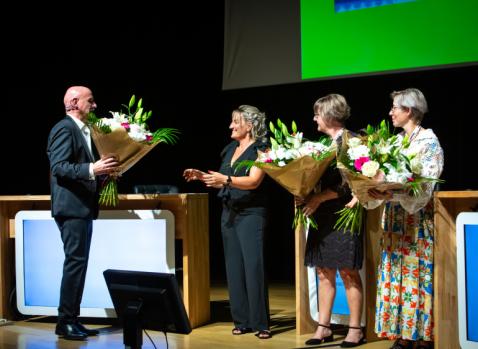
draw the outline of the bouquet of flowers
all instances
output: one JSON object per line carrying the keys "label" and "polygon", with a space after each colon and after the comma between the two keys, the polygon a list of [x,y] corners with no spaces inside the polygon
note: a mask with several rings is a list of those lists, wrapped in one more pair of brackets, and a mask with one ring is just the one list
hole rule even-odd
{"label": "bouquet of flowers", "polygon": [[[303,138],[303,133],[297,131],[297,124],[293,121],[291,125],[291,134],[288,128],[279,118],[275,126],[271,121],[269,124],[269,128],[273,136],[270,137],[271,144],[271,148],[264,152],[259,152],[257,161],[243,161],[238,163],[238,167],[247,166],[248,168],[255,166],[260,168],[289,192],[296,196],[305,197],[312,191],[324,172],[335,156],[335,148],[331,146],[332,140],[327,137],[323,137],[316,142],[309,141]],[[296,207],[296,211],[293,224],[293,228],[299,223],[317,228],[317,224],[312,217],[305,217],[300,207]]]}
{"label": "bouquet of flowers", "polygon": [[100,196],[99,203],[109,206],[117,206],[118,202],[117,179],[120,176],[135,164],[158,144],[162,142],[169,144],[174,144],[177,142],[179,130],[172,128],[161,128],[151,133],[146,122],[152,115],[152,111],[146,112],[142,105],[142,98],[136,104],[136,98],[134,94],[130,100],[128,105],[122,105],[126,110],[123,112],[111,112],[113,118],[97,118],[92,112],[89,117],[89,123],[92,130],[92,138],[98,151],[101,156],[115,156],[119,163],[119,170],[113,175],[107,176],[101,184]]}
{"label": "bouquet of flowers", "polygon": [[414,154],[408,154],[407,150],[410,144],[408,136],[395,135],[390,132],[388,124],[384,119],[378,127],[367,126],[366,135],[355,137],[346,132],[343,137],[343,145],[337,159],[337,166],[348,183],[353,193],[359,201],[352,209],[345,208],[339,212],[340,217],[336,224],[335,228],[351,229],[355,231],[359,231],[362,220],[363,208],[361,204],[373,200],[368,193],[369,189],[375,189],[381,191],[389,190],[419,195],[422,190],[421,184],[425,182],[439,182],[439,179],[429,178],[420,176],[421,168],[420,159]]}

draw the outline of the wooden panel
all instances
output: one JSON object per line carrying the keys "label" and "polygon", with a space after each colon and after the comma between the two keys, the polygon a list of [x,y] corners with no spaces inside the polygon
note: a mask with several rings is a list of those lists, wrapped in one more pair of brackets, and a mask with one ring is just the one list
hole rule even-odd
{"label": "wooden panel", "polygon": [[210,318],[209,287],[210,283],[210,274],[209,267],[205,268],[205,265],[209,266],[209,243],[208,208],[207,197],[195,197],[187,201],[186,211],[187,219],[183,220],[185,224],[185,234],[187,234],[183,239],[183,276],[184,282],[183,293],[185,304],[189,310],[190,321],[197,326],[207,323]]}
{"label": "wooden panel", "polygon": [[439,343],[439,349],[454,349],[459,348],[458,327],[457,288],[456,245],[456,217],[461,212],[469,212],[477,209],[478,205],[478,191],[461,191],[459,192],[437,192],[434,197],[435,213],[434,275],[434,287],[435,343]]}
{"label": "wooden panel", "polygon": [[380,242],[383,232],[381,225],[381,219],[383,211],[383,205],[382,207],[367,211],[367,215],[365,233],[365,265],[366,269],[365,274],[365,283],[364,288],[365,292],[364,307],[366,323],[366,335],[367,341],[371,342],[379,340],[374,331],[375,321],[377,281],[377,270],[381,255],[381,249]]}
{"label": "wooden panel", "polygon": [[306,243],[306,236],[302,225],[298,225],[295,231],[295,254],[296,296],[296,331],[298,335],[315,332],[318,323],[312,319],[310,312],[308,285],[307,268],[304,264],[305,249]]}

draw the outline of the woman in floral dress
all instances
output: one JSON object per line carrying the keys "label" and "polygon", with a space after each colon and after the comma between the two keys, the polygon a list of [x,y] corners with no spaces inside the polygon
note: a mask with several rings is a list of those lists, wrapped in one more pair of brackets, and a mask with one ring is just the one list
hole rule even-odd
{"label": "woman in floral dress", "polygon": [[[375,199],[386,200],[382,224],[384,232],[381,242],[381,258],[378,269],[376,308],[375,331],[380,338],[397,339],[390,349],[433,348],[433,251],[434,237],[433,214],[433,202],[432,198],[434,183],[424,183],[422,193],[416,197],[408,193],[398,194],[390,191],[382,192],[372,190],[368,191]],[[414,163],[421,167],[421,176],[431,178],[440,178],[444,161],[443,151],[437,138],[433,131],[422,127],[421,122],[428,108],[424,95],[418,89],[410,88],[405,90],[392,93],[393,105],[390,111],[393,126],[403,128],[402,136],[408,135],[411,144],[407,150],[408,155],[415,154]]]}

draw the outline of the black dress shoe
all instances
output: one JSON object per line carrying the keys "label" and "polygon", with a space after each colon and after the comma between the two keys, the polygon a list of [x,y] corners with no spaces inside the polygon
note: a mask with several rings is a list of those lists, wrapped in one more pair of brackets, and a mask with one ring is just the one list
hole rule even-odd
{"label": "black dress shoe", "polygon": [[55,334],[56,334],[63,337],[64,339],[71,340],[84,340],[86,339],[88,335],[84,332],[80,330],[76,324],[58,324],[56,325]]}
{"label": "black dress shoe", "polygon": [[81,331],[87,334],[87,336],[95,336],[99,334],[99,331],[95,329],[90,329],[86,328],[83,324],[82,325],[79,321],[75,323],[76,327]]}

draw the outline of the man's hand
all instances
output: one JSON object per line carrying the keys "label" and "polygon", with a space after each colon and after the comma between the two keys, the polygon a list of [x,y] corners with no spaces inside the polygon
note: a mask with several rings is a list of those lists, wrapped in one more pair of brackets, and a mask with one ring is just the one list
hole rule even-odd
{"label": "man's hand", "polygon": [[101,159],[97,161],[93,164],[93,171],[95,175],[99,175],[110,174],[118,171],[118,167],[119,163],[116,158],[115,156],[109,156]]}

